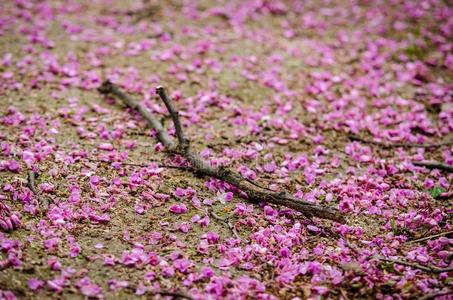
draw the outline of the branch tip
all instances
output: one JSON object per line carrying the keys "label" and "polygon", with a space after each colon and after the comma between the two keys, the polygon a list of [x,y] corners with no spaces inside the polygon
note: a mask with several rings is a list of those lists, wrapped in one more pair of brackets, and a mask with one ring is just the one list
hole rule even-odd
{"label": "branch tip", "polygon": [[179,111],[176,110],[171,100],[167,95],[165,90],[163,86],[160,85],[156,87],[156,92],[164,103],[173,121],[175,128],[177,138],[180,145],[181,146],[187,150],[189,145],[188,140],[184,137],[184,133],[182,127],[179,116],[180,116]]}
{"label": "branch tip", "polygon": [[104,81],[101,86],[98,87],[98,92],[105,95],[111,93],[112,90],[114,86],[113,85],[111,81],[107,79],[107,80]]}

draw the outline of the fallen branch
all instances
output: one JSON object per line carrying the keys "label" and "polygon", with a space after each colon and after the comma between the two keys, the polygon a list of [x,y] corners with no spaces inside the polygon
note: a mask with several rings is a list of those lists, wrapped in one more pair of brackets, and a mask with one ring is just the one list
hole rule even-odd
{"label": "fallen branch", "polygon": [[416,166],[425,167],[429,169],[438,169],[446,171],[452,173],[453,171],[453,166],[452,166],[434,161],[423,161],[417,162],[419,161],[411,162]]}
{"label": "fallen branch", "polygon": [[42,212],[47,211],[49,205],[49,201],[46,197],[42,197],[40,192],[37,190],[35,182],[36,178],[36,173],[32,171],[28,171],[27,181],[27,185],[34,195],[37,197],[38,203],[40,205],[40,209]]}
{"label": "fallen branch", "polygon": [[142,116],[148,123],[150,127],[156,131],[158,140],[167,148],[170,150],[175,146],[171,138],[165,130],[162,125],[152,113],[143,105],[139,103],[134,99],[125,94],[121,91],[113,84],[109,81],[105,81],[97,90],[102,94],[110,94],[118,98],[124,102],[127,106],[138,111]]}
{"label": "fallen branch", "polygon": [[348,138],[352,140],[353,141],[357,141],[362,142],[368,144],[376,145],[380,146],[384,148],[396,148],[400,147],[405,148],[412,148],[410,147],[419,148],[436,148],[444,146],[448,146],[453,145],[453,141],[450,141],[432,144],[427,144],[405,143],[400,143],[380,142],[363,138],[359,136],[352,134],[348,134]]}
{"label": "fallen branch", "polygon": [[298,199],[285,193],[272,192],[259,187],[250,183],[238,173],[227,168],[212,166],[204,161],[199,155],[191,150],[190,143],[184,136],[178,113],[167,96],[163,87],[159,86],[156,90],[158,94],[166,106],[174,123],[177,137],[178,143],[174,142],[157,119],[146,107],[129,96],[120,91],[118,87],[109,81],[105,81],[97,90],[103,94],[110,94],[120,99],[129,107],[138,111],[151,127],[156,131],[158,140],[165,146],[167,152],[185,157],[192,167],[195,173],[215,178],[228,183],[245,193],[248,199],[257,203],[264,202],[270,203],[291,208],[308,216],[312,216],[344,223],[346,219],[336,208],[326,207]]}
{"label": "fallen branch", "polygon": [[453,230],[448,231],[444,232],[443,232],[433,235],[416,239],[408,241],[407,243],[414,243],[421,242],[435,238],[451,234],[453,234]]}
{"label": "fallen branch", "polygon": [[421,265],[417,263],[413,263],[398,259],[384,258],[386,257],[379,256],[375,255],[377,256],[373,256],[373,257],[382,261],[390,262],[392,263],[410,267],[412,268],[421,270],[426,272],[433,273],[437,274],[447,272],[451,272],[453,271],[453,267],[445,268],[440,268],[432,266],[427,266]]}

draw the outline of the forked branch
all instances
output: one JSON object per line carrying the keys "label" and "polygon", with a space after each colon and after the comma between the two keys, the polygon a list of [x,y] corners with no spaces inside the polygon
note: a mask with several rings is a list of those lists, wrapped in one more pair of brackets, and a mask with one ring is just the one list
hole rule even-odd
{"label": "forked branch", "polygon": [[170,149],[174,147],[175,145],[171,138],[163,127],[159,120],[142,104],[136,101],[136,100],[119,90],[117,86],[113,84],[109,81],[105,81],[97,90],[102,94],[110,94],[116,97],[121,100],[129,107],[138,111],[148,123],[150,127],[154,129],[157,133],[158,139],[164,146]]}
{"label": "forked branch", "polygon": [[298,199],[285,193],[280,193],[271,191],[261,188],[257,184],[253,184],[236,172],[227,168],[213,166],[208,162],[204,161],[199,155],[191,150],[189,141],[185,138],[179,118],[179,114],[166,94],[164,88],[160,86],[155,90],[166,106],[173,120],[178,140],[178,145],[173,141],[164,129],[162,125],[148,109],[143,105],[124,93],[116,86],[109,81],[105,81],[98,90],[101,94],[110,94],[122,100],[127,106],[140,112],[142,116],[146,119],[149,125],[156,130],[158,139],[167,149],[169,153],[177,154],[185,157],[192,167],[195,173],[215,178],[226,182],[240,190],[246,194],[248,199],[257,203],[264,202],[291,208],[302,213],[308,217],[312,216],[344,223],[345,221],[344,217],[337,209],[330,207],[326,207],[316,204]]}

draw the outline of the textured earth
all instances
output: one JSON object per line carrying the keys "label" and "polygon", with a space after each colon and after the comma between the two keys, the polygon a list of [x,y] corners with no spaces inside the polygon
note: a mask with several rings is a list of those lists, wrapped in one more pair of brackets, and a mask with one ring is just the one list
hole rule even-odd
{"label": "textured earth", "polygon": [[[181,298],[182,294],[192,299],[449,299],[453,289],[453,188],[453,7],[451,1],[432,0],[420,1],[281,1],[277,0],[189,1],[64,0],[60,1],[1,0],[0,9],[0,299],[82,299]],[[184,158],[168,154],[141,116],[114,98],[98,94],[97,89],[107,78],[158,116],[172,136],[176,132],[167,111],[154,92],[157,85],[164,85],[179,110],[184,130],[194,150],[213,165],[229,167],[263,187],[291,194],[300,199],[336,208],[345,216],[345,224],[309,217],[289,209],[264,203],[251,203],[229,184],[186,171]],[[438,165],[427,167],[416,164],[428,161]]]}

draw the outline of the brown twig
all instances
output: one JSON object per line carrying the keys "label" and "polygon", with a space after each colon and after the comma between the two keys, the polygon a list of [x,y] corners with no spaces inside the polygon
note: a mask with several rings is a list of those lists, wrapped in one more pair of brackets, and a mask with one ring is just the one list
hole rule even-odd
{"label": "brown twig", "polygon": [[374,256],[373,257],[382,261],[390,262],[392,263],[410,267],[412,268],[421,270],[426,272],[433,273],[437,274],[447,272],[451,272],[453,271],[453,267],[445,268],[440,268],[432,266],[427,266],[421,265],[417,263],[408,262],[403,260],[397,259],[386,258],[381,256]]}
{"label": "brown twig", "polygon": [[452,173],[453,171],[453,166],[452,166],[434,161],[416,161],[411,163],[416,166],[425,167],[429,169],[438,169],[446,171]]}
{"label": "brown twig", "polygon": [[400,143],[380,142],[363,138],[359,136],[352,134],[348,134],[348,138],[352,140],[353,141],[357,141],[362,142],[368,144],[377,145],[386,148],[399,148],[397,147],[409,148],[413,147],[418,148],[432,148],[436,147],[448,146],[453,145],[453,141],[448,141],[439,143],[431,144],[427,144],[405,143]]}
{"label": "brown twig", "polygon": [[[451,272],[453,271],[453,267],[443,268],[441,268],[433,266],[426,266],[415,263],[409,262],[404,260],[398,259],[387,258],[379,255],[373,255],[369,258],[374,259],[376,259],[381,261],[390,262],[394,264],[397,264],[410,267],[414,269],[418,269],[426,272],[431,273],[437,274],[447,272]],[[361,252],[359,248],[355,245],[348,241],[344,240],[345,244],[351,249],[358,254],[362,253]]]}
{"label": "brown twig", "polygon": [[219,216],[212,210],[207,209],[209,210],[208,211],[215,219],[220,221],[225,222],[227,221],[227,218],[223,218]]}
{"label": "brown twig", "polygon": [[194,172],[203,175],[218,179],[228,183],[234,186],[247,194],[247,198],[256,202],[265,202],[288,207],[300,212],[308,216],[313,216],[343,223],[345,222],[344,216],[335,208],[321,206],[313,203],[301,200],[286,194],[268,191],[251,184],[238,173],[223,167],[218,167],[212,166],[204,161],[198,154],[193,152],[190,147],[190,143],[185,138],[182,132],[182,128],[179,121],[179,115],[174,108],[170,100],[165,93],[165,89],[158,87],[157,92],[162,99],[170,113],[175,124],[176,134],[180,145],[176,145],[164,129],[162,125],[146,107],[119,90],[118,87],[109,81],[105,81],[98,90],[101,94],[111,94],[122,100],[128,107],[138,110],[147,121],[150,126],[156,130],[158,139],[167,149],[169,153],[177,154],[185,157],[192,167]]}
{"label": "brown twig", "polygon": [[228,218],[223,218],[219,216],[212,210],[209,210],[208,208],[208,213],[215,219],[223,222],[226,223],[229,228],[238,240],[242,242],[242,240],[240,236],[234,226],[229,220],[228,222]]}
{"label": "brown twig", "polygon": [[184,133],[180,122],[179,113],[174,107],[171,101],[168,97],[165,90],[163,86],[158,86],[156,89],[157,94],[158,94],[164,103],[172,119],[175,126],[175,129],[177,137],[179,144],[183,147],[189,147],[189,141],[184,137]]}
{"label": "brown twig", "polygon": [[36,179],[36,173],[32,171],[29,171],[27,177],[27,185],[32,192],[37,198],[38,202],[41,207],[41,211],[43,212],[47,210],[49,205],[49,201],[46,197],[42,197],[41,194],[36,187],[35,181]]}
{"label": "brown twig", "polygon": [[453,234],[453,230],[448,231],[444,232],[443,232],[429,236],[416,239],[408,241],[407,243],[414,243],[421,242],[435,238],[451,234]]}
{"label": "brown twig", "polygon": [[257,183],[247,178],[244,179],[246,180],[253,185],[259,188],[274,192],[274,191]]}

